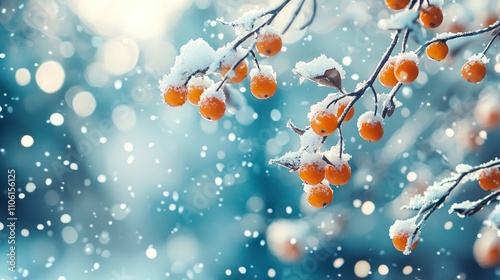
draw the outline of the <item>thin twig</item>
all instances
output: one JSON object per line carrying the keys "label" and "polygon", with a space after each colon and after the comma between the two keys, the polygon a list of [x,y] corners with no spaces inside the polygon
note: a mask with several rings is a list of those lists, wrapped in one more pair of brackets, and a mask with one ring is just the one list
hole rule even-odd
{"label": "thin twig", "polygon": [[417,223],[416,227],[411,236],[411,240],[410,244],[412,244],[414,239],[418,234],[424,223],[436,209],[440,208],[452,192],[454,190],[458,187],[463,179],[468,175],[477,171],[491,167],[495,166],[500,165],[500,159],[497,159],[486,164],[479,165],[471,168],[464,172],[458,173],[456,177],[452,177],[446,180],[441,181],[439,185],[442,186],[448,183],[453,183],[447,190],[443,195],[436,200],[431,201],[421,207],[416,215],[416,219],[420,218],[419,222]]}
{"label": "thin twig", "polygon": [[303,25],[298,28],[300,30],[302,30],[306,28],[312,24],[314,20],[316,15],[317,5],[317,0],[313,0],[312,3],[312,13],[308,21],[303,24]]}
{"label": "thin twig", "polygon": [[500,26],[500,22],[497,22],[497,23],[485,28],[476,30],[475,31],[459,32],[448,36],[436,38],[438,37],[436,37],[426,42],[415,51],[416,55],[421,55],[427,46],[435,42],[440,41],[446,41],[455,39],[460,38],[462,38],[474,36],[488,32],[493,30]]}
{"label": "thin twig", "polygon": [[339,144],[339,157],[340,161],[342,161],[343,147],[343,139],[342,128],[340,127],[338,127],[339,137],[338,146]]}
{"label": "thin twig", "polygon": [[485,55],[488,50],[492,44],[495,39],[500,36],[500,32],[495,35],[493,37],[486,46],[482,53],[482,55]]}

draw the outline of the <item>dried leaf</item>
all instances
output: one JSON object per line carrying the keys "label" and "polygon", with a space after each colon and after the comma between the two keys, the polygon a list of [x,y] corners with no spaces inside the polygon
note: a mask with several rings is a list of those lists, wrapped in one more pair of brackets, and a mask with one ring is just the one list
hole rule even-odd
{"label": "dried leaf", "polygon": [[342,86],[341,82],[342,82],[341,76],[337,69],[333,68],[326,70],[323,75],[312,78],[310,79],[313,81],[321,85],[334,88],[341,90]]}
{"label": "dried leaf", "polygon": [[268,163],[273,164],[279,165],[286,168],[290,170],[291,172],[296,170],[299,169],[300,164],[300,160],[302,153],[301,151],[298,151],[294,152],[289,152],[282,156],[276,159],[271,159]]}
{"label": "dried leaf", "polygon": [[303,135],[305,132],[305,130],[300,128],[299,128],[292,123],[290,119],[287,123],[286,127],[289,128],[297,134],[299,135]]}
{"label": "dried leaf", "polygon": [[389,104],[385,105],[387,106],[383,108],[382,115],[385,119],[386,114],[389,117],[391,117],[393,114],[395,110],[395,106],[396,107],[392,99]]}

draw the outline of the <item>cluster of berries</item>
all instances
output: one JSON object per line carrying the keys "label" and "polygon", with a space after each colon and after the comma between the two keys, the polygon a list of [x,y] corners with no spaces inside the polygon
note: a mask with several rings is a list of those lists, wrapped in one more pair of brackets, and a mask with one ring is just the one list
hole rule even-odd
{"label": "cluster of berries", "polygon": [[298,172],[300,179],[304,182],[307,201],[312,207],[319,208],[324,208],[332,202],[334,194],[329,184],[340,186],[347,184],[351,177],[351,169],[346,159],[329,160],[326,156],[315,153],[301,155],[301,163]]}
{"label": "cluster of berries", "polygon": [[[226,110],[225,94],[222,87],[226,83],[237,84],[243,82],[248,75],[250,78],[250,92],[258,99],[267,99],[273,96],[277,89],[277,85],[276,74],[271,65],[259,65],[255,57],[255,65],[257,66],[249,71],[249,66],[246,58],[251,52],[239,55],[242,52],[234,51],[238,55],[228,55],[224,56],[217,62],[217,66],[213,73],[219,74],[222,78],[221,82],[215,83],[206,75],[208,69],[197,69],[181,83],[176,85],[172,84],[166,85],[165,89],[162,94],[164,102],[170,106],[175,107],[184,105],[186,101],[199,107],[200,116],[208,120],[218,120],[222,118]],[[261,33],[257,36],[255,43],[255,48],[262,56],[271,57],[279,53],[282,47],[282,40],[280,35],[272,28],[263,28]],[[233,47],[235,50],[238,46]]]}
{"label": "cluster of berries", "polygon": [[[401,58],[398,58],[391,58],[384,67],[379,78],[381,83],[386,86],[391,87],[395,86],[398,82],[405,83],[411,83],[418,77],[418,60]],[[467,81],[473,83],[478,83],[483,80],[486,75],[487,71],[485,64],[488,61],[483,53],[471,57],[464,63],[461,69],[461,76]],[[434,29],[440,26],[443,21],[443,12],[440,6],[432,5],[421,6],[419,17],[419,21],[422,26],[428,29]],[[449,48],[445,39],[440,40],[438,39],[431,43],[426,48],[426,53],[429,58],[438,61],[444,60],[448,56]],[[410,0],[385,0],[387,7],[393,10],[401,10],[409,6]],[[489,25],[496,23],[490,20]]]}

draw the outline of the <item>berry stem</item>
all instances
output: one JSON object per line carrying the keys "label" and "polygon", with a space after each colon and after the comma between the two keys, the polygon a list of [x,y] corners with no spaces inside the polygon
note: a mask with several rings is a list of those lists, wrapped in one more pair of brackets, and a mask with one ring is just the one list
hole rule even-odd
{"label": "berry stem", "polygon": [[322,158],[327,164],[333,165],[333,164],[327,157],[323,155]]}
{"label": "berry stem", "polygon": [[258,60],[257,60],[255,52],[252,50],[250,50],[250,54],[252,55],[253,61],[255,65],[259,70],[259,71],[261,70],[260,67]]}
{"label": "berry stem", "polygon": [[305,0],[301,0],[301,1],[297,6],[297,7],[294,12],[292,16],[292,18],[288,23],[283,30],[282,34],[283,33],[287,32],[289,28],[290,28],[294,21],[297,16],[302,8],[305,2]]}
{"label": "berry stem", "polygon": [[237,66],[247,58],[250,53],[252,49],[250,48],[249,50],[244,56],[231,66],[231,67],[227,72],[223,79],[217,88],[216,91],[219,91],[222,87],[227,81],[231,72],[235,70]]}
{"label": "berry stem", "polygon": [[410,4],[408,9],[411,9],[409,10],[413,9],[414,6],[417,2],[419,5],[419,10],[421,5],[422,5],[423,0],[412,0]]}
{"label": "berry stem", "polygon": [[[273,22],[276,17],[291,0],[284,0],[280,5],[273,9],[271,9],[260,15],[256,18],[262,18],[266,16],[270,15],[270,17],[258,26],[246,34],[234,40],[232,45],[232,49],[236,51],[238,47],[244,43],[248,39],[252,36],[256,36],[259,31],[264,27],[269,25]],[[235,69],[239,64],[241,62],[248,57],[249,53],[254,57],[255,61],[257,60],[255,55],[253,52],[253,48],[255,47],[256,41],[253,42],[246,50],[248,51],[246,53],[240,60],[233,64],[223,79],[222,82],[217,89],[218,91],[225,84],[228,78],[229,73]],[[305,0],[301,0],[286,28],[282,32],[283,35],[289,28],[295,20],[298,14],[302,9]],[[306,27],[312,23],[312,21],[306,25]],[[227,25],[234,25],[232,24],[224,23]],[[260,68],[257,63],[257,67]]]}
{"label": "berry stem", "polygon": [[408,27],[405,31],[402,42],[402,48],[401,53],[404,53],[406,51],[408,39],[409,39],[409,34],[410,36],[411,31]]}
{"label": "berry stem", "polygon": [[393,87],[389,93],[390,99],[390,100],[393,104],[394,101],[393,100],[399,89],[401,88],[402,84],[403,83],[398,83],[397,85]]}
{"label": "berry stem", "polygon": [[365,83],[365,85],[357,92],[362,92],[366,91],[367,88],[372,85],[375,80],[380,72],[382,68],[386,63],[387,62],[399,39],[399,36],[401,32],[401,30],[397,30],[397,31],[393,36],[392,40],[390,44],[383,55],[381,59],[377,65],[374,71]]}
{"label": "berry stem", "polygon": [[298,28],[300,30],[302,30],[306,28],[312,24],[316,16],[317,8],[317,0],[313,0],[312,3],[312,13],[309,19],[303,25]]}
{"label": "berry stem", "polygon": [[197,70],[193,73],[188,75],[188,78],[187,76],[185,83],[184,81],[184,86],[187,86],[191,78],[192,78],[198,74],[202,73],[204,74],[207,70],[208,72],[208,67],[206,68]]}
{"label": "berry stem", "polygon": [[377,113],[378,109],[378,99],[377,94],[373,86],[370,86],[371,89],[373,93],[374,97],[374,117]]}
{"label": "berry stem", "polygon": [[[354,105],[357,101],[358,100],[361,98],[362,94],[358,94],[360,95],[355,95],[354,99],[352,101],[348,103],[339,119],[338,118],[337,128],[341,128],[340,127],[342,124],[349,111]],[[340,98],[342,98],[349,95],[350,94],[344,96]]]}
{"label": "berry stem", "polygon": [[339,147],[339,158],[342,162],[343,146],[343,136],[341,127],[338,127],[339,137],[338,143]]}
{"label": "berry stem", "polygon": [[484,57],[486,53],[493,43],[496,38],[499,37],[500,33],[500,32],[497,32],[493,37],[488,43],[482,53],[482,54]]}

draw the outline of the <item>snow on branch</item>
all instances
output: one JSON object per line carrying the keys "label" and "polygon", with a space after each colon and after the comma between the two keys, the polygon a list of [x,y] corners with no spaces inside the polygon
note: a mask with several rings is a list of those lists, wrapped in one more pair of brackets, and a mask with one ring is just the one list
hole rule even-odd
{"label": "snow on branch", "polygon": [[[413,218],[418,222],[411,236],[412,241],[419,234],[424,223],[436,209],[441,208],[448,197],[459,185],[469,181],[477,180],[479,171],[492,167],[500,166],[500,159],[496,158],[495,159],[483,164],[472,167],[464,164],[458,165],[450,177],[445,178],[428,187],[426,191],[422,194],[418,194],[410,199],[409,205],[403,206],[404,209],[419,210]],[[500,190],[496,190],[483,198],[474,202],[466,201],[460,203],[456,203],[451,206],[449,213],[456,213],[461,217],[469,216],[479,211],[500,195]],[[498,216],[494,215],[491,223],[498,221],[500,226],[500,209],[497,207],[494,212],[498,211]]]}

